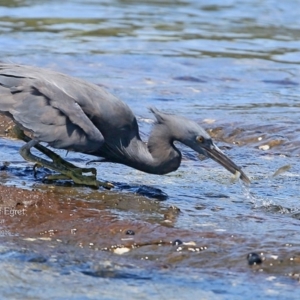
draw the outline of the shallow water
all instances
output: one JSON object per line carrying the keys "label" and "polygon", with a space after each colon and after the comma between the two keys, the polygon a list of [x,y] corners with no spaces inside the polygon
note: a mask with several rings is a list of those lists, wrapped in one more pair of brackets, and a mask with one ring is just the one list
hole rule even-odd
{"label": "shallow water", "polygon": [[[128,103],[137,116],[144,139],[150,133],[153,117],[146,107],[153,106],[165,111],[185,115],[203,125],[221,147],[237,164],[242,166],[253,182],[249,188],[232,181],[231,175],[211,160],[199,161],[191,151],[183,147],[184,158],[180,170],[165,176],[148,175],[124,166],[106,164],[96,165],[99,178],[117,183],[114,191],[95,191],[82,187],[45,185],[41,180],[46,171],[39,169],[38,178],[34,178],[30,165],[22,160],[18,153],[21,142],[9,139],[3,130],[0,142],[1,164],[11,162],[0,171],[0,184],[46,193],[45,199],[39,194],[27,196],[43,198],[41,204],[30,205],[25,200],[26,215],[17,217],[2,216],[0,222],[3,244],[0,257],[1,294],[7,299],[67,299],[97,299],[101,294],[103,299],[127,298],[160,299],[168,298],[239,299],[252,298],[267,299],[298,299],[300,256],[299,222],[300,216],[299,193],[299,151],[300,20],[298,16],[299,1],[221,1],[161,1],[0,1],[0,60],[46,67],[76,76],[101,85]],[[264,261],[261,265],[249,266],[246,257],[251,252],[260,253]],[[91,159],[83,155],[69,153],[67,158],[80,165]],[[177,239],[195,244],[185,244],[181,250],[169,243]],[[168,194],[167,200],[162,202],[148,196],[155,196]],[[113,250],[126,247],[131,250],[119,256]],[[292,166],[276,176],[272,176],[282,166]],[[137,234],[132,238],[124,233],[130,228]],[[2,205],[11,200],[2,195]]]}

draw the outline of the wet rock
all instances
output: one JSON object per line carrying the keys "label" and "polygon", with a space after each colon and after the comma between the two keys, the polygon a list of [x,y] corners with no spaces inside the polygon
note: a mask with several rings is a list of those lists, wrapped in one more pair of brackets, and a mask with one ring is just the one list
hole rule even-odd
{"label": "wet rock", "polygon": [[81,271],[83,274],[94,277],[106,278],[121,279],[130,279],[139,280],[137,279],[145,280],[149,280],[152,278],[144,274],[135,274],[120,270],[115,270],[112,268],[98,268],[95,270],[85,270]]}
{"label": "wet rock", "polygon": [[260,264],[262,263],[262,259],[259,254],[255,253],[249,253],[247,256],[248,264],[251,265],[255,265]]}
{"label": "wet rock", "polygon": [[28,262],[37,263],[43,263],[47,262],[47,259],[45,257],[39,256],[35,256],[37,257],[33,257],[29,259],[28,258]]}
{"label": "wet rock", "polygon": [[260,151],[261,150],[264,150],[265,151],[270,149],[270,146],[268,145],[263,145],[259,146]]}
{"label": "wet rock", "polygon": [[206,209],[206,206],[204,205],[196,205],[195,208],[197,210],[202,210]]}
{"label": "wet rock", "polygon": [[127,247],[122,247],[118,248],[111,250],[116,254],[121,255],[130,251],[131,249]]}
{"label": "wet rock", "polygon": [[167,210],[164,215],[164,222],[170,223],[174,223],[177,219],[179,214],[180,214],[180,209],[175,206],[170,206]]}
{"label": "wet rock", "polygon": [[295,86],[299,85],[299,83],[288,79],[285,79],[281,80],[262,80],[262,82],[269,84],[274,84],[286,86]]}
{"label": "wet rock", "polygon": [[179,239],[177,239],[173,241],[172,244],[174,246],[182,245],[184,243]]}
{"label": "wet rock", "polygon": [[161,190],[161,189],[149,186],[143,185],[139,186],[129,185],[125,183],[114,182],[115,187],[120,190],[127,190],[136,194],[150,198],[153,198],[162,201],[166,200],[168,197],[168,195]]}
{"label": "wet rock", "polygon": [[16,215],[24,215],[23,210],[24,206],[29,207],[29,206],[38,205],[41,201],[40,197],[36,195],[32,195],[31,191],[19,189],[14,187],[4,186],[0,185],[0,207],[3,211],[3,215],[11,215],[12,212]]}
{"label": "wet rock", "polygon": [[175,80],[186,81],[190,82],[205,83],[206,81],[197,77],[191,76],[179,76],[172,78]]}
{"label": "wet rock", "polygon": [[126,235],[135,235],[135,232],[132,230],[127,230],[126,233]]}
{"label": "wet rock", "polygon": [[258,147],[260,150],[264,150],[265,151],[277,146],[281,145],[286,141],[282,140],[272,140],[270,141],[266,144],[261,145]]}
{"label": "wet rock", "polygon": [[7,167],[11,164],[8,162],[3,162],[2,166],[0,166],[0,171],[3,171],[7,169]]}

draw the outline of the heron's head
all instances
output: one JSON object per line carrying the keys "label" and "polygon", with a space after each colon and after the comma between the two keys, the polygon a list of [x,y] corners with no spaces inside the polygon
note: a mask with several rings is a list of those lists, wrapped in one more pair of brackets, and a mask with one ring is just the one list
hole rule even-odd
{"label": "heron's head", "polygon": [[205,130],[199,125],[195,122],[180,116],[168,114],[163,113],[154,108],[149,109],[155,116],[157,120],[158,124],[164,124],[168,129],[170,133],[170,138],[178,141],[186,145],[198,153],[212,159],[217,162],[224,167],[229,171],[234,174],[240,174],[240,179],[242,179],[245,183],[249,184],[250,180],[242,170],[215,145],[211,138]]}

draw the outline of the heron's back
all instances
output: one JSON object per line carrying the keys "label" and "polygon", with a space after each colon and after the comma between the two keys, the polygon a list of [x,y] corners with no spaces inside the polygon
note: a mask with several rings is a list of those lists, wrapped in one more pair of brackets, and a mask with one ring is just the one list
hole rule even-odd
{"label": "heron's back", "polygon": [[10,117],[23,128],[31,131],[36,139],[48,143],[53,147],[89,153],[97,151],[100,141],[100,136],[97,131],[107,140],[111,138],[124,138],[124,130],[133,135],[139,135],[135,117],[129,107],[123,102],[99,86],[84,81],[80,79],[49,70],[28,66],[0,63],[0,111]]}

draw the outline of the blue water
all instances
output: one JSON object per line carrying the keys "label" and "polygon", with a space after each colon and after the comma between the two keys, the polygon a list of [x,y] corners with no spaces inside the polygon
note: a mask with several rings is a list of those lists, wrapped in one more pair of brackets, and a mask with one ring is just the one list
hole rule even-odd
{"label": "blue water", "polygon": [[[164,111],[181,114],[199,122],[212,134],[218,144],[237,164],[242,166],[253,182],[249,188],[232,181],[231,174],[210,160],[199,161],[191,151],[183,147],[185,158],[179,170],[166,176],[148,175],[120,165],[96,165],[99,177],[109,181],[127,183],[133,186],[144,185],[162,190],[169,198],[158,205],[153,199],[133,197],[121,207],[107,208],[119,220],[134,220],[157,226],[165,226],[162,213],[170,206],[177,206],[181,211],[169,227],[191,233],[186,242],[192,240],[201,246],[203,233],[218,234],[215,238],[206,237],[202,242],[210,247],[199,254],[186,250],[177,258],[177,251],[164,247],[156,248],[142,247],[122,255],[90,250],[86,246],[77,255],[72,238],[64,240],[63,255],[57,260],[34,264],[28,261],[26,254],[19,254],[19,248],[26,248],[29,253],[41,253],[43,248],[35,241],[24,245],[23,236],[19,238],[2,237],[7,249],[16,249],[17,254],[7,257],[3,249],[0,293],[7,299],[98,299],[146,299],[254,299],[297,299],[299,282],[299,173],[299,150],[300,20],[298,13],[300,1],[185,1],[116,1],[0,1],[0,60],[39,66],[63,72],[101,85],[129,104],[138,119],[143,139],[150,133],[153,117],[146,107],[155,106]],[[20,170],[27,165],[18,154],[20,142],[0,139],[1,162],[11,161],[11,173],[0,176],[1,184],[41,188],[42,184]],[[121,274],[119,278],[85,275],[84,271],[104,261],[111,265],[112,274]],[[254,269],[248,266],[245,255],[253,251],[261,253],[266,260],[261,267]],[[67,158],[84,165],[85,156],[69,153]],[[47,257],[60,256],[52,239],[44,244],[54,249]],[[275,177],[271,175],[281,167],[291,165],[289,170]],[[96,231],[90,231],[90,241],[101,240]],[[122,198],[127,191],[118,191],[111,198]],[[146,263],[140,258],[153,257]],[[146,208],[138,201],[148,201]],[[88,201],[96,201],[93,193]],[[122,274],[130,274],[126,279]],[[186,239],[183,233],[179,238]]]}

